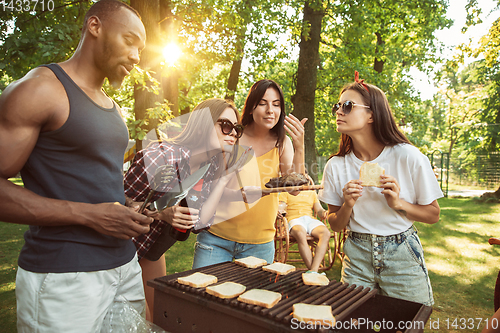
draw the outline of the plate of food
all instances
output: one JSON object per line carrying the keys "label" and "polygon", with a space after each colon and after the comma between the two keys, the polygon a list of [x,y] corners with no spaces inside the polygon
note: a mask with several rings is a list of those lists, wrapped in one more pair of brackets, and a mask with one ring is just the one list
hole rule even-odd
{"label": "plate of food", "polygon": [[265,194],[281,192],[289,192],[311,190],[316,190],[324,188],[322,185],[309,185],[309,179],[306,175],[294,172],[291,173],[283,176],[271,178],[265,185],[265,188],[262,189],[262,193]]}

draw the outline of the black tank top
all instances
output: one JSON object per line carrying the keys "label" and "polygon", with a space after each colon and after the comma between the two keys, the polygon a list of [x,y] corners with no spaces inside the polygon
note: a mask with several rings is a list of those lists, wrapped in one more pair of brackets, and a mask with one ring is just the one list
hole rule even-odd
{"label": "black tank top", "polygon": [[[21,171],[21,175],[26,188],[44,197],[86,203],[125,202],[123,183],[123,156],[128,143],[128,130],[115,104],[111,109],[101,107],[91,100],[57,64],[45,65],[53,71],[64,87],[68,96],[70,107],[69,117],[62,127],[54,131],[40,133],[38,140],[27,162]],[[23,269],[34,272],[74,272],[104,270],[120,266],[130,261],[135,253],[135,247],[131,240],[123,240],[101,234],[88,227],[71,225],[54,227],[40,226],[29,226],[29,230],[24,234],[25,243],[21,251],[18,263]]]}

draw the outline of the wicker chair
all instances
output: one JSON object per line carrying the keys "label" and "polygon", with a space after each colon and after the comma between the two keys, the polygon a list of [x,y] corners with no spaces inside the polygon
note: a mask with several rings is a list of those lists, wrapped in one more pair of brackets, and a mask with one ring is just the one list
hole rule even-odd
{"label": "wicker chair", "polygon": [[[276,231],[274,240],[275,242],[275,262],[288,263],[303,262],[302,258],[300,258],[300,254],[292,257],[289,254],[298,254],[299,250],[292,250],[291,247],[298,242],[289,233],[288,222],[285,216],[281,218],[277,217],[275,224]],[[342,261],[344,255],[342,251],[343,244],[346,237],[344,232],[334,232],[330,230],[331,234],[330,239],[330,246],[324,257],[319,269],[321,271],[325,271],[331,269],[337,257]],[[311,249],[313,256],[315,255],[315,251],[317,244],[317,239],[308,235],[307,237],[307,241]],[[307,270],[307,268],[299,268],[303,270]],[[328,223],[324,223],[328,226]]]}

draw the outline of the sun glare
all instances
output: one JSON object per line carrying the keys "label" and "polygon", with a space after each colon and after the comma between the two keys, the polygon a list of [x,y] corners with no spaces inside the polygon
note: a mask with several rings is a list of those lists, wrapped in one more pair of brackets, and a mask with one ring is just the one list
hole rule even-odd
{"label": "sun glare", "polygon": [[165,60],[166,61],[164,62],[170,66],[174,65],[179,58],[181,56],[182,52],[178,46],[175,43],[171,43],[166,45],[163,49],[163,56]]}

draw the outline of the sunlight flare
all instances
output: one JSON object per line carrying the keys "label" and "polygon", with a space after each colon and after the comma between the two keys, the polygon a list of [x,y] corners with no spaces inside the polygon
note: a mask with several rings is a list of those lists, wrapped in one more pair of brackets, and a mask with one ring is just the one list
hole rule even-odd
{"label": "sunlight flare", "polygon": [[182,52],[178,45],[174,43],[168,43],[163,49],[163,56],[166,64],[170,66],[172,66],[175,64],[182,54]]}

